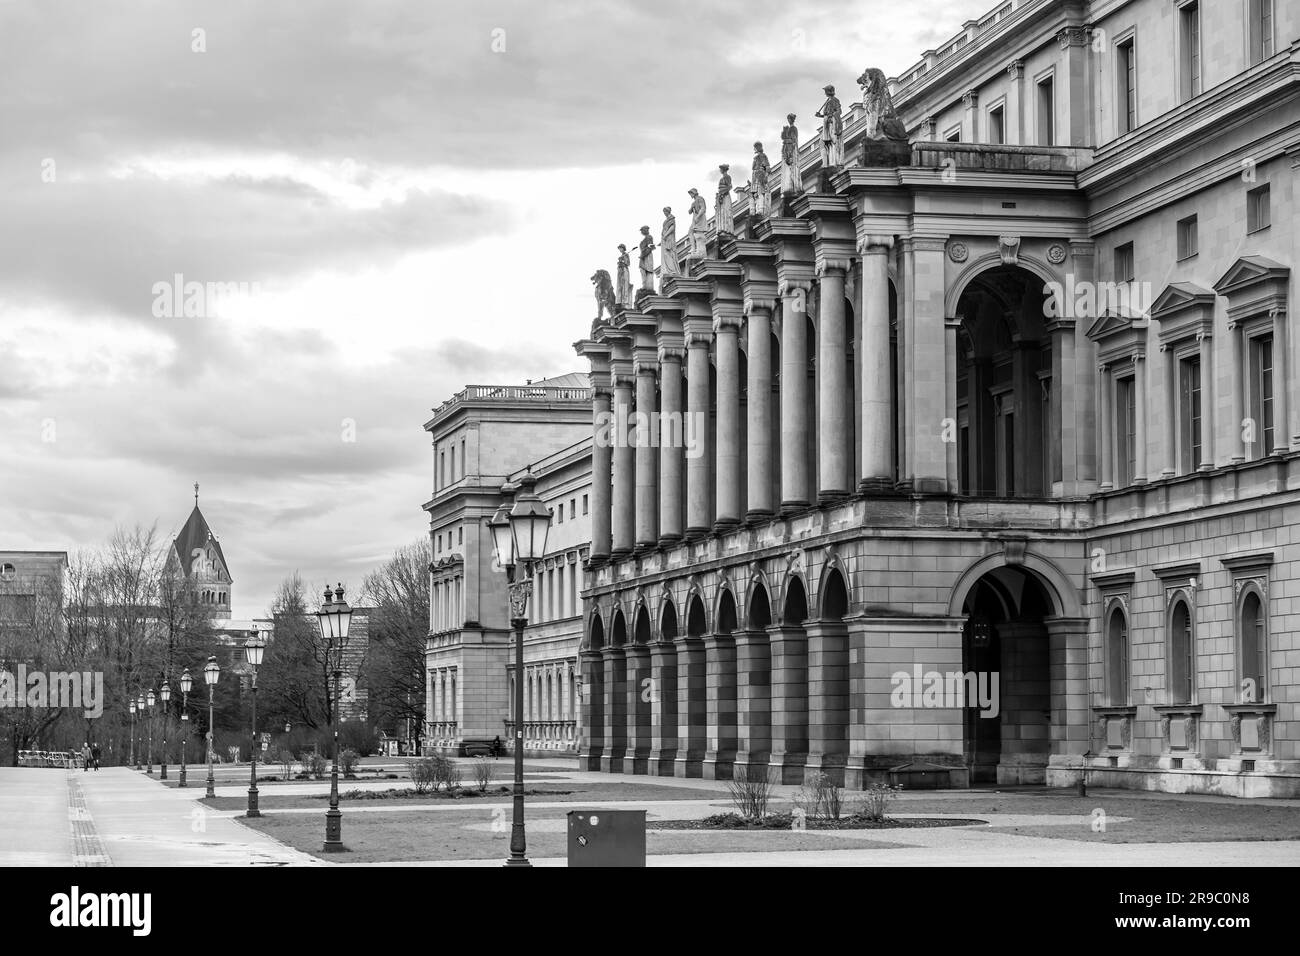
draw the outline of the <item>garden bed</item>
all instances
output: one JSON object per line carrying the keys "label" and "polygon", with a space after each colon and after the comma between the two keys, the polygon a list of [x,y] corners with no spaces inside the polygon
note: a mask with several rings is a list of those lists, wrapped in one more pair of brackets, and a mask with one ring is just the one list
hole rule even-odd
{"label": "garden bed", "polygon": [[[487,797],[494,797],[513,794],[513,787],[503,785],[483,791],[475,789],[459,788],[451,791],[443,790],[421,792],[412,788],[379,790],[363,790],[355,789],[339,792],[340,800],[456,799]],[[525,796],[558,795],[570,795],[574,791],[525,789]],[[324,800],[329,798],[329,794],[312,794],[307,798]]]}
{"label": "garden bed", "polygon": [[768,814],[760,820],[750,819],[733,812],[692,820],[654,821],[648,824],[649,829],[687,830],[844,830],[920,828],[986,825],[987,821],[968,818],[920,818],[898,817],[873,818],[859,814],[845,815],[839,819],[825,818],[805,818],[798,826],[793,814],[789,812]]}

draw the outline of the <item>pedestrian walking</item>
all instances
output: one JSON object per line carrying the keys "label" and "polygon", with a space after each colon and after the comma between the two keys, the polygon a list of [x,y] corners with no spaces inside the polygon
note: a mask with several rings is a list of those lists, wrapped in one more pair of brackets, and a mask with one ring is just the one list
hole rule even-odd
{"label": "pedestrian walking", "polygon": [[493,758],[500,757],[502,748],[502,743],[499,735],[494,738],[492,745]]}
{"label": "pedestrian walking", "polygon": [[81,751],[82,764],[84,773],[90,769],[91,755],[91,750],[88,742],[85,742]]}
{"label": "pedestrian walking", "polygon": [[101,750],[99,744],[96,742],[92,744],[91,751],[91,756],[95,772],[99,771],[100,767]]}

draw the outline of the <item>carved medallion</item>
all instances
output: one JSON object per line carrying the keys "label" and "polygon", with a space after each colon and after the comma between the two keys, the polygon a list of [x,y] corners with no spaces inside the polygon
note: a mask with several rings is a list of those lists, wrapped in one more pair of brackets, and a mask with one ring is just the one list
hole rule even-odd
{"label": "carved medallion", "polygon": [[948,253],[950,260],[956,263],[960,263],[964,262],[968,259],[969,253],[968,247],[964,242],[958,241],[954,241],[948,245]]}
{"label": "carved medallion", "polygon": [[1060,243],[1054,243],[1048,247],[1046,256],[1049,262],[1058,265],[1065,261],[1067,254],[1066,247]]}

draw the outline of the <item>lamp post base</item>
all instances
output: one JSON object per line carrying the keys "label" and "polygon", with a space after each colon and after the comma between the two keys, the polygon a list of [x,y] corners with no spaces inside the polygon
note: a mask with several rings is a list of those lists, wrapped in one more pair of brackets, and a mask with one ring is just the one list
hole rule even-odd
{"label": "lamp post base", "polygon": [[186,769],[184,765],[182,765],[179,775],[178,784],[178,788],[184,788],[187,786],[186,777]]}
{"label": "lamp post base", "polygon": [[346,849],[341,840],[341,812],[336,808],[332,808],[326,812],[326,834],[323,846],[323,852],[340,852]]}
{"label": "lamp post base", "polygon": [[248,805],[246,817],[260,817],[261,815],[258,806],[258,797],[259,793],[257,787],[250,787],[248,794]]}
{"label": "lamp post base", "polygon": [[532,864],[526,857],[517,859],[513,858],[508,859],[504,865],[507,867],[526,867],[530,868]]}
{"label": "lamp post base", "polygon": [[160,769],[160,779],[164,780],[168,779],[167,769],[167,765],[164,763],[162,763]]}

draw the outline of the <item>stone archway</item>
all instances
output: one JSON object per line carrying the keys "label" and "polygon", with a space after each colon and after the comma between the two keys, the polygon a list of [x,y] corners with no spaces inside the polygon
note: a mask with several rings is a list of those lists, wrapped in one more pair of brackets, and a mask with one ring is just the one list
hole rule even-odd
{"label": "stone archway", "polygon": [[787,580],[780,624],[769,626],[771,673],[771,725],[772,749],[769,764],[780,773],[780,782],[798,784],[803,782],[808,752],[808,645],[804,624],[808,617],[807,592],[799,575],[791,574]]}
{"label": "stone archway", "polygon": [[705,637],[707,747],[704,760],[703,774],[706,779],[731,779],[737,748],[737,669],[735,640],[733,634],[737,627],[737,608],[731,588],[724,587],[719,594],[714,631]]}
{"label": "stone archway", "polygon": [[605,710],[604,719],[604,747],[601,757],[601,770],[608,772],[622,772],[627,748],[627,674],[626,659],[627,629],[623,612],[620,608],[615,610],[611,620],[610,643],[602,653],[604,669]]}
{"label": "stone archway", "polygon": [[705,639],[707,624],[704,603],[697,590],[688,597],[686,620],[686,633],[676,638],[676,660],[678,741],[673,766],[673,775],[681,777],[702,777],[706,745],[707,716]]}
{"label": "stone archway", "polygon": [[605,640],[603,622],[598,612],[591,615],[589,626],[587,645],[580,653],[582,672],[582,737],[580,743],[580,768],[587,770],[600,770],[604,745],[604,727],[605,695],[603,655]]}
{"label": "stone archway", "polygon": [[672,777],[678,744],[678,658],[676,640],[678,631],[677,614],[670,595],[666,595],[659,616],[659,639],[650,645],[650,717],[651,741],[647,769],[648,774]]}
{"label": "stone archway", "polygon": [[733,775],[748,767],[766,768],[771,752],[771,660],[768,628],[771,623],[771,608],[767,590],[761,581],[756,581],[751,589],[748,608],[745,616],[747,627],[734,632],[736,651],[737,685],[737,750]]}
{"label": "stone archway", "polygon": [[651,701],[654,691],[651,669],[651,626],[648,610],[642,602],[636,608],[631,642],[625,647],[626,675],[627,748],[624,763],[624,773],[647,774],[651,745]]}
{"label": "stone archway", "polygon": [[848,752],[849,694],[849,649],[847,625],[844,620],[849,604],[846,582],[840,568],[832,566],[823,574],[820,590],[820,617],[805,624],[807,659],[807,726],[809,754],[807,768],[809,773],[823,772],[836,784],[843,785]]}

